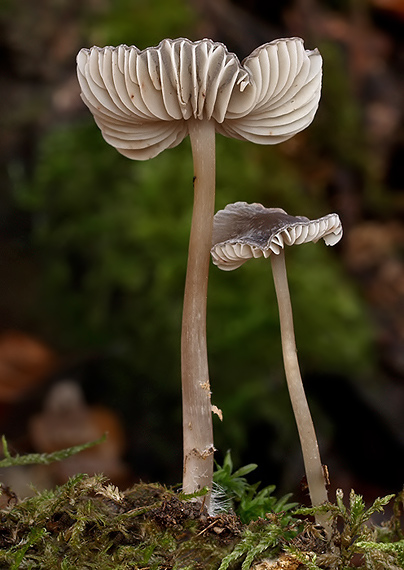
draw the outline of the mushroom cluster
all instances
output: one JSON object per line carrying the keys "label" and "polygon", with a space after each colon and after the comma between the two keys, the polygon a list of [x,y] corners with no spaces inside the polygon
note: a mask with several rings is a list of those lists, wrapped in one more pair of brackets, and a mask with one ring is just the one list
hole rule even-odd
{"label": "mushroom cluster", "polygon": [[[220,269],[230,271],[238,268],[249,259],[262,257],[271,259],[273,276],[279,312],[282,348],[286,379],[300,439],[308,487],[313,506],[318,506],[328,500],[325,476],[323,470],[315,431],[304,389],[297,356],[292,310],[285,263],[284,247],[322,240],[328,245],[334,245],[341,239],[343,231],[340,219],[337,214],[331,214],[315,220],[300,216],[292,216],[279,208],[266,208],[260,204],[248,204],[244,201],[228,205],[216,213],[214,220],[211,254],[213,261]],[[330,533],[330,529],[327,517],[319,513],[315,519]]]}
{"label": "mushroom cluster", "polygon": [[206,39],[194,42],[181,38],[163,40],[158,46],[140,50],[134,46],[125,46],[83,49],[77,55],[77,70],[82,99],[93,114],[105,140],[130,159],[145,160],[179,144],[186,135],[190,136],[194,166],[194,200],[184,297],[181,346],[184,455],[183,490],[192,493],[205,486],[211,487],[213,472],[213,434],[206,338],[206,303],[215,194],[215,133],[261,144],[275,144],[286,140],[308,126],[313,119],[319,103],[321,88],[322,59],[317,50],[306,51],[300,38],[277,39],[256,49],[242,63],[222,44]]}

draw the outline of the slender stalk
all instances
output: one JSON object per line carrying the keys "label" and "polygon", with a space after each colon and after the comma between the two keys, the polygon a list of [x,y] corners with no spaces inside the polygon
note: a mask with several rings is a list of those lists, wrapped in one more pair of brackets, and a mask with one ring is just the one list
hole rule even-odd
{"label": "slender stalk", "polygon": [[[181,345],[184,456],[183,489],[185,493],[192,493],[206,486],[211,489],[213,474],[213,435],[206,335],[206,315],[208,278],[215,198],[215,121],[193,119],[188,123],[194,164],[194,203],[189,246],[183,309]],[[204,500],[209,508],[210,496]]]}
{"label": "slender stalk", "polygon": [[[294,330],[292,309],[288,284],[284,252],[283,249],[279,255],[274,254],[270,256],[280,319],[281,336],[283,357],[286,379],[300,439],[306,475],[312,505],[317,506],[328,501],[326,486],[316,435],[301,377],[297,354]],[[317,514],[315,518],[317,523],[321,524],[330,535],[330,526],[325,515]]]}

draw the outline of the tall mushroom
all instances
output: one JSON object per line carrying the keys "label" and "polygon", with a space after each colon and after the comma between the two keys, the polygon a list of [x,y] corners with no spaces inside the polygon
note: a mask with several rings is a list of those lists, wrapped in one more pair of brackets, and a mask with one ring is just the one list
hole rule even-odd
{"label": "tall mushroom", "polygon": [[215,191],[215,132],[231,137],[263,144],[275,144],[286,140],[309,125],[315,115],[320,97],[322,60],[317,50],[306,51],[300,38],[275,40],[258,48],[241,63],[223,44],[206,39],[195,42],[180,38],[173,40],[165,39],[157,46],[141,51],[134,46],[128,46],[82,49],[77,56],[78,74],[83,100],[93,114],[105,140],[130,159],[145,160],[177,145],[189,134],[194,164],[194,201],[184,298],[181,347],[183,408],[184,463],[183,488],[185,492],[191,493],[205,486],[211,487],[213,468],[213,438],[206,340],[206,303]]}
{"label": "tall mushroom", "polygon": [[[297,355],[292,311],[285,262],[284,247],[288,245],[316,242],[322,237],[327,245],[335,245],[342,238],[342,227],[338,214],[331,214],[315,220],[288,215],[284,210],[277,208],[266,208],[260,204],[248,204],[244,202],[237,202],[216,213],[214,221],[211,253],[213,261],[220,269],[229,271],[239,267],[250,258],[270,257],[279,311],[282,348],[286,379],[300,439],[309,492],[313,506],[317,506],[327,501],[327,490],[315,431],[301,377]],[[329,526],[325,515],[317,515],[317,521],[329,531]]]}

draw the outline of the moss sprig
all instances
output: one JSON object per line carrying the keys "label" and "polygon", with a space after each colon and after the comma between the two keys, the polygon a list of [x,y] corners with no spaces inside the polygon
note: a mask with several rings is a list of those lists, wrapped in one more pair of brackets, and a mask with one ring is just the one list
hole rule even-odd
{"label": "moss sprig", "polygon": [[10,454],[7,441],[3,434],[1,439],[3,448],[4,459],[0,460],[0,468],[31,465],[47,465],[58,461],[62,461],[73,455],[102,443],[106,440],[106,433],[102,437],[90,442],[56,451],[52,453],[33,453],[21,455],[17,454],[13,456]]}
{"label": "moss sprig", "polygon": [[[383,512],[386,505],[391,502],[394,496],[393,494],[377,498],[370,507],[366,507],[363,497],[351,489],[348,505],[344,504],[344,492],[339,488],[336,493],[336,503],[330,503],[314,508],[300,508],[294,511],[294,515],[312,515],[316,512],[328,513],[334,526],[334,536],[327,553],[317,556],[317,561],[321,568],[328,568],[332,570],[348,570],[353,567],[353,559],[359,555],[362,559],[361,567],[371,570],[395,570],[404,568],[404,542],[397,518],[397,511],[393,516],[391,521],[381,526],[372,524],[372,517],[377,513]],[[394,510],[398,511],[397,502],[401,500],[399,494],[396,499]]]}
{"label": "moss sprig", "polygon": [[242,560],[241,570],[247,570],[251,568],[253,562],[259,560],[262,555],[267,552],[274,556],[280,552],[282,546],[289,538],[289,540],[298,533],[298,525],[289,525],[285,526],[282,522],[282,514],[270,516],[267,520],[261,519],[252,523],[246,528],[240,541],[235,547],[232,552],[225,557],[220,565],[219,570],[227,570],[234,563]]}

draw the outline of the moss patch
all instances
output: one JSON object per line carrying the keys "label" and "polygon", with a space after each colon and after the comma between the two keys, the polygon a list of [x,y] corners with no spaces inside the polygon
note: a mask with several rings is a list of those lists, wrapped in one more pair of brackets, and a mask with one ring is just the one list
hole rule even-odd
{"label": "moss patch", "polygon": [[99,570],[108,569],[140,568],[147,569],[202,568],[207,570],[219,567],[221,561],[240,539],[244,526],[236,515],[224,513],[211,518],[201,511],[200,503],[184,499],[173,491],[156,484],[138,484],[124,492],[107,483],[104,477],[77,475],[64,485],[17,503],[16,498],[9,490],[3,488],[3,502],[9,503],[0,512],[0,564],[2,568],[80,569],[95,568]]}

